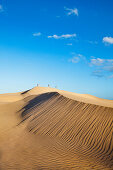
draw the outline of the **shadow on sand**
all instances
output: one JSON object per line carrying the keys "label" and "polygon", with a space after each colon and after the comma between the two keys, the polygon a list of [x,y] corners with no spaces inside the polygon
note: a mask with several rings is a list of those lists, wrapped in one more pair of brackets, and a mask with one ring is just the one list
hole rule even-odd
{"label": "shadow on sand", "polygon": [[[34,109],[36,107],[49,100],[54,97],[60,96],[59,95],[59,93],[57,92],[48,92],[50,93],[46,93],[39,95],[28,102],[26,106],[25,106],[20,110],[18,111],[22,113],[21,114],[22,120],[19,124],[23,122],[31,116],[30,111]],[[24,93],[26,93],[25,91]]]}

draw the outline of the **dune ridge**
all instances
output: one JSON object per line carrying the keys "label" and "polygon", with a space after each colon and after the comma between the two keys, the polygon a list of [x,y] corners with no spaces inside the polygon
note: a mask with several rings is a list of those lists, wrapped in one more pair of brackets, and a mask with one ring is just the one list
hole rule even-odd
{"label": "dune ridge", "polygon": [[65,97],[75,100],[82,102],[98,105],[99,105],[107,107],[112,107],[113,109],[113,100],[110,100],[99,98],[98,97],[87,94],[80,94],[66,91],[57,89],[56,88],[44,87],[35,87],[31,89],[26,91],[16,93],[12,93],[0,94],[0,103],[2,103],[15,102],[23,99],[28,96],[37,95],[49,92],[57,92]]}
{"label": "dune ridge", "polygon": [[[75,100],[77,97],[76,93],[73,100],[73,94],[67,94],[70,92],[66,92],[50,88],[40,88],[37,87],[25,92],[19,93],[23,99],[15,102],[8,103],[4,104],[0,104],[0,116],[3,120],[3,115],[12,124],[10,125],[5,124],[3,130],[0,131],[0,136],[2,136],[2,142],[0,142],[0,146],[2,146],[2,151],[0,150],[3,155],[0,160],[0,168],[4,170],[10,167],[10,169],[100,169],[113,169],[113,112],[112,101],[110,101],[98,99],[95,97],[89,96],[87,101],[91,98],[93,98],[91,103],[87,103],[82,95],[82,101],[80,101],[81,97],[77,100]],[[92,104],[96,100],[96,104]],[[107,104],[104,103],[105,101],[109,103]],[[106,105],[110,106],[112,107],[106,107]],[[7,138],[11,140],[6,141]],[[98,100],[101,100],[99,104],[98,101]],[[102,103],[103,101],[103,105],[99,105]],[[10,108],[11,112],[8,112]],[[27,163],[26,160],[30,160]],[[5,113],[2,115],[3,111]]]}

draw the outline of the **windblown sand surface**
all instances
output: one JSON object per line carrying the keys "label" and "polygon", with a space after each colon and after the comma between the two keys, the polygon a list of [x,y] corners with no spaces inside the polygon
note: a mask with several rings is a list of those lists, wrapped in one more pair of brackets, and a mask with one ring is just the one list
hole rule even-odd
{"label": "windblown sand surface", "polygon": [[63,91],[51,88],[37,87],[25,92],[12,94],[4,94],[0,95],[0,170],[42,170],[49,169],[51,170],[56,169],[58,170],[62,169],[66,170],[71,169],[90,170],[94,169],[98,170],[109,169],[113,169],[113,101],[98,98],[93,96],[77,94]]}

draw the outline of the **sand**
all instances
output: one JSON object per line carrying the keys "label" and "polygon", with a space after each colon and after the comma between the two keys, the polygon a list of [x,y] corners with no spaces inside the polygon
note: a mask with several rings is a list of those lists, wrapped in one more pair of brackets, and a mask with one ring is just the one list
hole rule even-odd
{"label": "sand", "polygon": [[32,89],[25,92],[23,92],[12,94],[1,94],[0,97],[0,170],[9,170],[7,169],[16,170],[23,170],[60,169],[71,169],[90,170],[94,169],[98,170],[103,169],[113,169],[113,101],[97,98],[97,97],[85,94],[78,94],[47,87],[36,87]]}

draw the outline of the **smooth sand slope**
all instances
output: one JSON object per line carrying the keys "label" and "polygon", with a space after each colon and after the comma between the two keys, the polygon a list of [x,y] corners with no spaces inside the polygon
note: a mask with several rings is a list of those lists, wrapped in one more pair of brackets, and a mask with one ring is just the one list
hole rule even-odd
{"label": "smooth sand slope", "polygon": [[24,170],[61,169],[73,169],[90,170],[94,169],[98,170],[103,169],[113,169],[113,101],[101,99],[93,96],[77,94],[63,91],[51,88],[36,87],[32,89],[25,92],[12,94],[6,94],[0,95],[0,170],[16,169],[21,170],[26,169]]}

